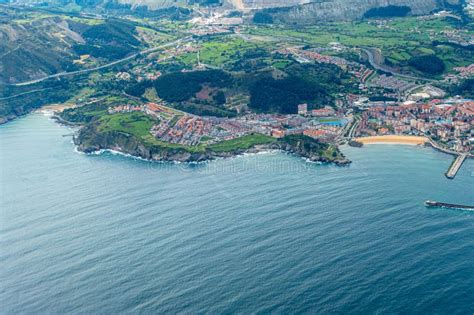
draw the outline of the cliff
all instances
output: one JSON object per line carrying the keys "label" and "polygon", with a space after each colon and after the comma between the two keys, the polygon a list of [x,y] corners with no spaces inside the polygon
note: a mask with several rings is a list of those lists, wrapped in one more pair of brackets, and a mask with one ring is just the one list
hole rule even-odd
{"label": "cliff", "polygon": [[299,135],[291,135],[280,139],[273,145],[278,147],[278,149],[288,153],[297,155],[305,158],[312,162],[331,163],[341,166],[347,165],[352,162],[344,157],[337,147],[320,142],[307,136]]}
{"label": "cliff", "polygon": [[146,145],[141,141],[132,135],[116,131],[103,133],[99,132],[92,126],[86,126],[80,130],[78,134],[74,138],[74,142],[80,152],[91,153],[103,150],[113,150],[148,160],[159,161],[201,162],[215,158],[205,151],[201,152],[192,152],[188,151],[183,148],[177,148],[165,147]]}
{"label": "cliff", "polygon": [[267,143],[253,145],[247,148],[230,148],[224,151],[218,150],[213,150],[212,147],[191,148],[159,145],[151,145],[144,142],[132,135],[116,131],[110,132],[98,132],[93,125],[87,125],[79,130],[78,134],[74,137],[74,141],[79,151],[87,153],[93,153],[102,150],[114,150],[126,154],[152,161],[187,162],[200,162],[212,160],[219,158],[226,158],[241,155],[245,153],[255,153],[270,150],[278,150],[304,157],[313,162],[332,163],[341,166],[350,164],[350,161],[345,158],[336,147],[329,150],[329,146],[311,138],[304,136],[290,136]]}
{"label": "cliff", "polygon": [[118,0],[118,3],[122,4],[126,4],[131,6],[133,10],[134,9],[141,6],[145,6],[150,10],[154,10],[172,7],[172,6],[176,6],[176,1],[172,0]]}
{"label": "cliff", "polygon": [[309,3],[313,0],[227,0],[235,9],[241,10],[264,9],[268,8],[285,7],[289,7]]}
{"label": "cliff", "polygon": [[319,0],[310,3],[274,11],[272,14],[277,21],[288,23],[298,22],[299,23],[308,23],[322,21],[347,20],[353,20],[362,18],[369,9],[390,6],[407,6],[411,8],[411,15],[419,15],[428,14],[435,9],[440,7],[439,0],[354,0],[349,6],[346,0]]}
{"label": "cliff", "polygon": [[[273,14],[283,21],[291,22],[312,21],[343,20],[357,19],[362,17],[365,12],[369,9],[391,5],[402,6],[409,6],[413,15],[426,14],[437,8],[457,6],[465,0],[350,0],[352,1],[344,0],[220,0],[213,6],[217,8],[240,10],[247,12],[257,10],[266,10],[264,9],[276,10]],[[47,0],[43,2],[52,5],[61,6],[70,3],[74,3],[90,10],[103,8],[113,4],[127,5],[133,10],[144,6],[150,10],[156,10],[178,6],[183,6],[188,7],[193,4],[200,3],[204,5],[217,2],[212,1],[198,0],[188,0],[184,1],[170,0],[77,0]],[[36,2],[32,0],[10,0],[14,3],[30,4]]]}

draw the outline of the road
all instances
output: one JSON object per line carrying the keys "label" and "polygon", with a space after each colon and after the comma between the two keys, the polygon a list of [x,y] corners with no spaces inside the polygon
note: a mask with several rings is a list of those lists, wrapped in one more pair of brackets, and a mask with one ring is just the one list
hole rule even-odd
{"label": "road", "polygon": [[[457,156],[458,155],[463,154],[463,152],[460,152],[452,150],[443,146],[437,142],[432,139],[427,133],[420,131],[422,130],[415,129],[427,138],[433,148],[437,149],[437,150],[448,154]],[[474,158],[474,154],[467,153],[466,156],[466,157],[470,158]]]}
{"label": "road", "polygon": [[104,65],[88,69],[81,70],[68,72],[63,72],[50,75],[37,79],[23,82],[19,83],[9,84],[3,84],[9,86],[24,86],[33,85],[49,79],[59,78],[62,77],[79,75],[100,70],[104,69],[123,63],[130,61],[141,55],[145,55],[167,47],[172,46],[184,41],[189,40],[193,36],[187,36],[177,40],[155,47],[146,49],[126,57],[109,63]]}
{"label": "road", "polygon": [[360,123],[360,118],[359,116],[355,116],[354,121],[350,129],[347,137],[348,139],[352,139],[354,136],[356,130]]}
{"label": "road", "polygon": [[0,98],[0,101],[3,101],[15,98],[21,96],[36,93],[38,92],[47,90],[52,89],[50,86],[49,88],[37,89],[21,93],[13,95],[6,97],[4,97]]}
{"label": "road", "polygon": [[383,66],[379,64],[375,61],[375,57],[373,52],[369,49],[365,48],[361,48],[361,50],[365,52],[367,54],[369,63],[370,63],[373,68],[389,73],[395,76],[407,79],[413,80],[417,80],[431,82],[437,82],[437,80],[430,79],[419,77],[403,74],[393,71],[393,70]]}
{"label": "road", "polygon": [[340,144],[344,144],[351,140],[355,131],[355,130],[360,122],[360,116],[351,114],[346,117],[349,121],[345,126],[341,129],[336,138],[337,143]]}

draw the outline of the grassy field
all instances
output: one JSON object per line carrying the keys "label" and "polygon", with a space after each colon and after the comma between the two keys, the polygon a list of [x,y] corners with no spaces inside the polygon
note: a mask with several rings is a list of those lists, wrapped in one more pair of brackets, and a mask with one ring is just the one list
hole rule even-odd
{"label": "grassy field", "polygon": [[110,115],[102,115],[99,121],[98,132],[123,132],[134,136],[141,140],[148,145],[171,149],[184,149],[190,152],[203,152],[207,150],[211,150],[215,152],[227,152],[240,149],[245,150],[259,144],[266,144],[276,141],[271,137],[259,134],[254,134],[231,140],[221,142],[216,144],[208,145],[203,144],[196,146],[187,146],[169,143],[158,140],[151,135],[150,130],[156,121],[146,114],[139,112],[121,113]]}
{"label": "grassy field", "polygon": [[94,89],[90,87],[85,87],[77,92],[73,97],[66,102],[67,103],[77,103],[90,97],[96,92],[95,89]]}
{"label": "grassy field", "polygon": [[286,26],[250,26],[246,28],[246,32],[252,35],[272,37],[286,43],[296,45],[326,46],[333,42],[338,42],[349,47],[373,47],[380,48],[389,61],[397,65],[404,66],[406,61],[415,55],[435,54],[444,60],[449,71],[456,66],[464,66],[473,62],[474,54],[465,50],[456,49],[448,46],[433,46],[432,42],[436,40],[441,41],[449,41],[448,33],[455,30],[459,37],[467,39],[474,34],[473,25],[468,25],[458,29],[448,20],[440,18],[407,17],[389,20],[379,23],[371,21],[337,22],[294,28]]}
{"label": "grassy field", "polygon": [[335,145],[330,145],[326,150],[321,153],[322,157],[327,158],[325,159],[331,160],[335,158],[339,159],[343,159],[344,158],[340,151],[339,150]]}
{"label": "grassy field", "polygon": [[228,37],[220,37],[219,40],[206,42],[202,44],[202,48],[200,54],[201,62],[214,66],[220,67],[230,62],[238,60],[237,54],[243,54],[247,50],[253,49],[259,47],[258,43],[246,41],[240,38],[226,36]]}
{"label": "grassy field", "polygon": [[189,152],[194,153],[205,152],[206,150],[210,150],[214,152],[230,152],[241,149],[244,150],[248,149],[256,145],[263,144],[267,144],[275,141],[275,139],[271,137],[259,134],[248,135],[243,137],[231,140],[225,141],[210,145],[205,144],[201,144],[196,146],[186,146],[178,144],[174,144],[166,142],[161,141],[155,138],[149,133],[146,135],[141,137],[146,145],[157,146],[166,149],[183,149]]}
{"label": "grassy field", "polygon": [[117,131],[127,133],[135,136],[141,138],[150,134],[150,130],[156,122],[149,116],[143,113],[139,112],[134,112],[132,113],[122,113],[110,115],[104,115],[100,118],[99,123],[100,121],[99,131],[104,132]]}
{"label": "grassy field", "polygon": [[174,39],[174,37],[166,33],[155,30],[149,27],[139,26],[137,26],[136,29],[138,33],[144,42],[151,46],[156,46],[163,43],[163,42],[170,41]]}
{"label": "grassy field", "polygon": [[[123,132],[134,136],[147,146],[158,148],[165,150],[171,149],[184,150],[191,153],[201,153],[206,151],[210,151],[218,153],[231,152],[238,150],[247,150],[257,145],[274,143],[278,140],[269,136],[258,134],[247,135],[239,138],[209,145],[205,144],[201,144],[197,146],[187,146],[160,141],[150,134],[150,130],[155,121],[145,114],[136,112],[137,113],[129,113],[109,115],[102,116],[100,120],[99,132]],[[343,157],[337,146],[331,145],[317,152],[321,157],[331,160],[335,158],[342,159]]]}
{"label": "grassy field", "polygon": [[175,58],[176,61],[184,64],[187,66],[191,67],[197,65],[198,61],[197,57],[197,53],[191,52],[193,53],[186,53],[179,56]]}
{"label": "grassy field", "polygon": [[243,137],[214,144],[207,147],[213,151],[218,152],[226,152],[238,149],[244,149],[242,150],[248,149],[256,145],[261,144],[266,144],[270,143],[275,142],[275,139],[269,136],[264,135],[260,134],[253,134],[251,135],[243,136]]}

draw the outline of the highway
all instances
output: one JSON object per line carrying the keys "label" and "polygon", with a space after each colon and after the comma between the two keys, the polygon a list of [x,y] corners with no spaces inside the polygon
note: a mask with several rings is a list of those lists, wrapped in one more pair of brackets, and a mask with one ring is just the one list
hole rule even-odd
{"label": "highway", "polygon": [[390,73],[395,76],[407,79],[414,80],[418,80],[430,82],[437,82],[436,80],[419,77],[403,74],[396,72],[391,69],[384,67],[376,62],[374,54],[370,49],[366,48],[361,48],[362,52],[363,51],[367,54],[369,63],[370,63],[373,68],[389,73]]}
{"label": "highway", "polygon": [[349,130],[347,138],[350,139],[352,139],[354,136],[356,130],[360,123],[360,118],[359,116],[355,116],[354,121],[350,129]]}
{"label": "highway", "polygon": [[3,101],[15,98],[21,96],[36,93],[38,92],[48,90],[53,88],[50,87],[48,88],[37,89],[21,93],[13,95],[6,97],[4,97],[0,98],[0,101]]}
{"label": "highway", "polygon": [[9,86],[18,86],[16,87],[33,85],[49,79],[60,78],[62,77],[79,75],[100,70],[108,68],[114,66],[118,64],[125,63],[130,61],[141,55],[145,55],[167,47],[172,46],[184,41],[189,40],[193,36],[187,36],[177,40],[155,47],[146,49],[126,57],[100,66],[88,69],[81,70],[68,72],[62,72],[50,75],[37,79],[23,82],[19,83],[9,84],[3,84]]}

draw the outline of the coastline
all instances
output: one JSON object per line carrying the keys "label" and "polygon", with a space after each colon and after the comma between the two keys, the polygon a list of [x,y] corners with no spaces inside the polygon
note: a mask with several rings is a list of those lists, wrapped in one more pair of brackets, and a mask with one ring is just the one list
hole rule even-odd
{"label": "coastline", "polygon": [[355,141],[359,142],[365,145],[378,144],[393,144],[414,145],[423,145],[429,141],[429,139],[425,137],[421,136],[412,136],[390,135],[383,136],[373,136],[356,138]]}
{"label": "coastline", "polygon": [[147,158],[128,152],[122,148],[118,147],[99,149],[95,151],[86,152],[86,151],[80,149],[79,145],[75,144],[73,140],[74,150],[76,153],[88,155],[101,155],[105,153],[109,153],[113,155],[117,155],[145,162],[157,163],[186,164],[205,164],[217,160],[230,159],[254,155],[278,153],[290,155],[301,158],[307,163],[311,163],[325,165],[332,164],[340,167],[349,165],[353,162],[347,159],[337,160],[329,160],[323,157],[315,158],[307,157],[295,152],[289,151],[279,148],[275,148],[271,146],[259,145],[253,147],[245,150],[241,150],[226,154],[216,154],[204,159],[200,159],[192,160],[194,159],[164,158],[154,158],[156,157]]}
{"label": "coastline", "polygon": [[219,159],[228,159],[248,155],[269,153],[275,151],[300,157],[309,163],[333,164],[339,166],[348,166],[352,162],[346,158],[338,159],[329,159],[310,152],[304,151],[297,147],[286,144],[279,144],[275,143],[265,144],[258,144],[246,149],[238,149],[220,152],[209,150],[202,152],[195,152],[193,153],[180,150],[169,150],[163,149],[153,153],[153,148],[148,148],[142,144],[134,144],[130,147],[127,145],[118,145],[117,143],[100,146],[85,147],[76,136],[72,138],[76,152],[88,155],[99,155],[105,152],[108,152],[139,160],[150,162],[182,164],[180,163],[197,164],[204,163]]}
{"label": "coastline", "polygon": [[60,104],[52,104],[44,105],[34,111],[43,112],[50,112],[54,114],[57,114],[62,112],[67,109],[74,108],[76,107],[76,105],[71,103],[64,103]]}
{"label": "coastline", "polygon": [[[55,264],[45,265],[31,264],[33,274],[44,278],[21,278],[21,263],[31,263],[21,257],[8,262],[8,282],[22,285],[4,293],[9,309],[30,311],[31,304],[21,299],[25,306],[14,304],[14,292],[28,292],[29,285],[38,281],[48,281],[44,270],[61,273],[65,262],[47,259],[51,256],[51,237],[36,237],[46,230],[39,224],[25,225],[25,218],[39,217],[46,224],[57,224],[64,233],[51,235],[63,240],[74,236],[79,241],[75,243],[58,241],[65,253],[71,253],[71,246],[92,235],[99,242],[123,235],[118,242],[109,242],[121,256],[117,259],[125,265],[136,258],[145,261],[152,274],[157,264],[166,265],[169,261],[162,255],[155,256],[164,261],[156,261],[151,253],[161,250],[163,246],[183,257],[184,252],[170,242],[157,243],[157,231],[183,231],[183,224],[188,224],[195,240],[204,242],[224,239],[219,246],[237,262],[241,259],[232,255],[236,240],[249,241],[247,226],[264,237],[270,237],[276,250],[286,241],[294,246],[294,240],[307,240],[300,248],[315,249],[315,242],[329,256],[320,257],[320,253],[288,249],[284,256],[306,261],[308,252],[315,255],[311,258],[324,264],[335,256],[326,252],[329,235],[337,238],[342,235],[336,221],[355,232],[335,242],[339,249],[351,248],[341,266],[350,274],[357,263],[369,264],[374,261],[355,247],[355,241],[373,241],[373,246],[380,246],[379,240],[366,233],[359,233],[362,221],[376,235],[385,230],[409,227],[412,233],[420,232],[420,221],[437,220],[435,227],[469,240],[473,232],[468,228],[474,219],[474,213],[439,209],[427,209],[423,203],[426,199],[461,204],[473,204],[469,191],[473,161],[463,169],[456,180],[447,182],[440,173],[448,163],[447,157],[416,147],[372,146],[362,150],[341,148],[355,163],[349,169],[306,163],[302,159],[282,154],[241,157],[219,160],[200,165],[149,163],[119,156],[86,156],[74,152],[70,139],[61,136],[70,131],[58,126],[47,117],[38,114],[6,126],[1,133],[6,149],[3,153],[5,179],[12,183],[6,187],[6,209],[12,214],[6,223],[27,249],[38,255],[38,262]],[[426,231],[402,239],[400,233],[386,233],[399,243],[388,242],[395,249],[408,241],[413,248],[426,245]],[[117,278],[117,272],[106,264],[90,270],[95,272],[87,285],[95,290],[101,277]],[[452,255],[473,255],[469,246],[456,246],[457,238],[448,237]],[[188,237],[180,245],[190,258],[197,254]],[[451,261],[446,268],[458,266],[462,277],[471,265],[468,261],[460,259],[463,265]],[[436,255],[445,238],[439,237],[426,248]],[[171,279],[183,290],[188,289],[179,270]],[[205,286],[220,288],[214,281],[215,273],[210,269]],[[343,294],[351,295],[358,287],[354,285],[334,294],[336,300]],[[276,252],[264,250],[266,262],[272,267]],[[87,289],[77,303],[78,307],[91,301]],[[383,247],[388,257],[382,264],[393,262],[392,248]],[[303,277],[310,286],[326,275],[318,274],[309,279]],[[267,274],[272,280],[282,275],[280,267]],[[69,294],[78,294],[75,289],[64,293],[65,303],[69,309]],[[48,307],[42,296],[34,296],[32,301]],[[143,250],[143,243],[147,236],[147,244],[156,245],[154,250]],[[135,250],[141,256],[133,258],[123,245]],[[238,238],[227,237],[229,228],[239,232]],[[223,266],[219,261],[210,258],[216,271]],[[97,299],[99,312],[109,302]],[[255,254],[254,248],[248,248],[250,254],[242,256],[243,261]],[[245,202],[240,209],[229,203],[235,201]],[[76,260],[64,254],[66,261],[77,266]],[[203,239],[202,228],[209,228],[208,239]],[[387,287],[376,279],[374,283],[383,291]],[[330,228],[330,233],[315,233],[321,228]],[[390,286],[393,275],[390,271],[385,278]],[[265,278],[268,267],[258,265]],[[133,291],[136,287],[133,281],[125,289]],[[202,223],[206,218],[219,228]],[[284,275],[275,282],[287,283]],[[84,251],[90,251],[90,243],[86,241]],[[333,282],[327,282],[328,291],[335,286]],[[232,276],[241,277],[243,273],[237,271]],[[197,269],[207,265],[196,262]],[[418,268],[431,270],[429,264]],[[43,241],[43,247],[36,247],[38,241]],[[133,199],[123,199],[126,192]],[[280,233],[294,233],[279,238]],[[94,230],[82,230],[76,226],[90,228]],[[336,205],[328,210],[329,201]],[[400,161],[409,161],[405,168]],[[107,288],[113,288],[114,284],[106,283]],[[100,287],[94,293],[103,294]],[[229,270],[234,271],[232,259]],[[450,281],[449,273],[443,281]],[[48,176],[32,175],[39,172]],[[380,183],[391,183],[390,188]],[[281,291],[292,291],[291,286]],[[211,303],[219,303],[219,297]],[[112,306],[108,311],[116,312]],[[235,288],[236,295],[241,288]],[[266,222],[253,222],[258,219]]]}
{"label": "coastline", "polygon": [[[82,125],[77,123],[78,128],[72,140],[76,146],[76,150],[88,154],[96,154],[108,150],[117,152],[150,161],[190,163],[210,161],[220,158],[228,158],[248,154],[252,154],[276,150],[282,151],[302,157],[312,162],[332,163],[341,167],[352,163],[337,149],[306,136],[289,136],[279,139],[264,138],[261,142],[237,143],[222,147],[218,145],[189,147],[156,142],[156,144],[139,136],[121,131],[101,131],[93,124]],[[62,124],[68,123],[62,119],[57,121]]]}

